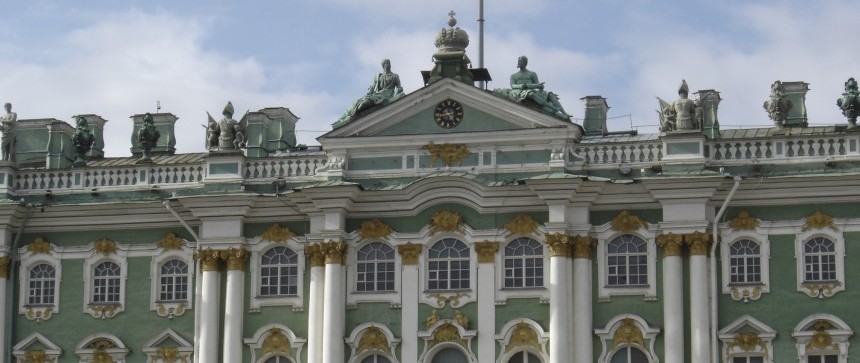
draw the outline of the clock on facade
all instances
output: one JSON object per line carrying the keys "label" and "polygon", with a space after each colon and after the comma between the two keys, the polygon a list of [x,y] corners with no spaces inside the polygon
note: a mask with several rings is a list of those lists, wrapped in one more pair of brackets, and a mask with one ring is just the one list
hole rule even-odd
{"label": "clock on facade", "polygon": [[463,121],[463,108],[461,104],[456,101],[449,99],[439,102],[434,111],[434,119],[437,125],[443,128],[448,129],[458,126]]}

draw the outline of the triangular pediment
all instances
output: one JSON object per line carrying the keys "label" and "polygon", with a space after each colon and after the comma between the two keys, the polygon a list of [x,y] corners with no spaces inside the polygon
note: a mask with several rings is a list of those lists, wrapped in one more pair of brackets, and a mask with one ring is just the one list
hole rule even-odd
{"label": "triangular pediment", "polygon": [[[320,137],[320,141],[330,138],[381,136],[418,135],[502,131],[541,128],[573,128],[581,131],[580,126],[570,122],[503,98],[474,86],[450,79],[444,79],[416,91],[392,103],[358,118]],[[462,120],[456,127],[446,128],[438,125],[434,116],[439,104],[450,99],[462,107],[463,113]]]}

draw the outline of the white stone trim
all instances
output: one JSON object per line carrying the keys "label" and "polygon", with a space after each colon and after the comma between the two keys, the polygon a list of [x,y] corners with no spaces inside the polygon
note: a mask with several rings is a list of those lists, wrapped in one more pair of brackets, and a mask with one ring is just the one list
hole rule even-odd
{"label": "white stone trim", "polygon": [[[772,341],[777,335],[776,331],[769,326],[749,315],[743,315],[718,331],[718,336],[722,343],[722,363],[732,363],[732,359],[736,357],[762,357],[765,363],[773,363],[773,350]],[[742,347],[735,344],[735,335],[743,331],[748,331],[749,329],[754,330],[757,334],[761,344],[755,344],[751,350],[744,350]]]}
{"label": "white stone trim", "polygon": [[[837,317],[830,314],[822,314],[810,315],[799,323],[792,331],[792,335],[795,339],[799,362],[807,362],[807,355],[816,354],[836,354],[838,357],[838,363],[848,363],[848,349],[850,345],[849,338],[853,335],[853,331],[844,321]],[[817,321],[826,321],[833,325],[831,329],[826,330],[832,341],[832,346],[821,349],[809,345],[815,333],[814,326]]]}
{"label": "white stone trim", "polygon": [[[195,270],[195,262],[192,255],[192,249],[186,246],[187,241],[183,241],[183,245],[181,249],[177,250],[167,250],[161,249],[152,257],[150,265],[150,287],[151,292],[150,297],[150,310],[156,312],[159,316],[171,318],[183,315],[187,310],[191,310],[193,306]],[[161,266],[163,263],[173,259],[177,259],[186,263],[188,267],[187,278],[187,287],[188,297],[186,301],[175,301],[165,302],[159,301],[161,282]]]}
{"label": "white stone trim", "polygon": [[12,349],[12,354],[16,359],[16,363],[28,363],[29,361],[26,356],[29,347],[35,344],[41,345],[45,349],[39,348],[45,352],[46,359],[54,363],[62,353],[62,349],[58,346],[39,333],[38,332],[34,332],[17,343]]}
{"label": "white stone trim", "polygon": [[[649,228],[641,228],[636,231],[628,233],[621,233],[616,231],[611,228],[611,221],[605,224],[595,227],[597,238],[597,251],[596,256],[598,277],[597,281],[598,301],[605,302],[609,302],[612,296],[635,296],[639,295],[643,296],[645,300],[651,301],[657,299],[657,281],[656,264],[657,248],[656,244],[657,228],[657,224],[649,224]],[[648,284],[640,287],[612,287],[608,286],[608,267],[607,263],[608,253],[608,243],[617,237],[623,235],[633,235],[645,240],[647,247],[647,272]]]}
{"label": "white stone trim", "polygon": [[[508,299],[515,298],[538,298],[542,301],[549,301],[549,290],[547,286],[549,282],[550,258],[547,247],[543,242],[541,237],[537,237],[533,235],[510,235],[505,238],[503,242],[499,244],[499,248],[495,255],[496,285],[496,303],[505,303]],[[538,242],[543,248],[543,286],[539,287],[505,288],[504,284],[505,276],[505,247],[513,241],[520,238],[529,238]],[[536,234],[543,237],[543,232],[539,230]]]}
{"label": "white stone trim", "polygon": [[76,346],[75,353],[80,359],[81,363],[93,363],[94,355],[97,349],[89,348],[88,345],[97,340],[103,339],[111,341],[116,346],[112,348],[103,349],[112,359],[114,363],[126,363],[125,357],[130,351],[121,340],[112,334],[104,333],[97,333],[99,334],[90,335]]}
{"label": "white stone trim", "polygon": [[[797,283],[797,291],[802,292],[811,297],[821,298],[830,297],[841,291],[845,290],[845,247],[844,234],[840,231],[838,232],[828,228],[822,229],[812,229],[796,233],[795,246],[796,269]],[[804,246],[806,242],[817,237],[822,237],[833,241],[835,245],[836,281],[832,282],[817,282],[809,283],[805,282]]]}
{"label": "white stone trim", "polygon": [[[750,300],[758,300],[762,294],[766,294],[770,292],[769,270],[770,250],[770,246],[769,237],[767,229],[759,228],[752,230],[742,230],[736,231],[728,227],[724,224],[720,230],[721,238],[720,245],[721,265],[722,293],[731,296],[733,300],[747,302]],[[750,283],[744,284],[734,284],[730,283],[730,276],[731,272],[730,261],[730,246],[736,242],[744,239],[759,243],[760,255],[761,283],[757,284]]]}
{"label": "white stone trim", "polygon": [[171,339],[176,345],[175,347],[178,355],[179,362],[185,361],[190,363],[192,354],[194,349],[193,345],[184,338],[178,333],[172,329],[168,328],[148,341],[143,347],[142,351],[147,357],[147,363],[166,363],[158,357],[160,348],[162,344]]}
{"label": "white stone trim", "polygon": [[[113,254],[105,255],[94,250],[94,243],[89,244],[92,249],[90,255],[85,259],[84,264],[83,278],[84,286],[84,297],[83,312],[97,318],[111,318],[125,310],[125,296],[128,272],[127,257],[125,246],[117,242],[116,245],[117,249]],[[94,268],[100,264],[107,261],[115,263],[120,267],[120,281],[119,304],[106,304],[100,303],[96,304],[92,302],[93,291]]]}
{"label": "white stone trim", "polygon": [[[347,262],[346,266],[348,270],[347,275],[347,305],[354,305],[367,302],[385,302],[394,305],[399,305],[401,301],[401,280],[402,262],[400,254],[397,251],[397,246],[386,240],[371,240],[359,241],[357,237],[349,241],[350,246],[347,250]],[[394,252],[394,290],[383,292],[361,292],[357,291],[357,262],[358,252],[361,248],[374,243],[381,243],[390,247]]]}
{"label": "white stone trim", "polygon": [[[62,276],[62,263],[60,254],[56,251],[56,247],[51,243],[52,250],[48,253],[34,254],[26,249],[26,246],[19,249],[20,263],[18,269],[18,284],[19,289],[18,296],[18,314],[25,316],[29,320],[41,321],[50,319],[55,314],[60,313],[60,300]],[[55,283],[54,300],[53,304],[33,306],[28,306],[29,291],[29,273],[32,268],[41,264],[47,264],[51,266],[55,269]]]}
{"label": "white stone trim", "polygon": [[[496,361],[498,363],[506,363],[514,355],[520,352],[527,352],[535,355],[541,358],[542,362],[549,362],[548,350],[546,345],[549,340],[549,333],[544,331],[542,327],[534,320],[527,318],[516,319],[511,320],[502,327],[499,334],[495,335],[495,340],[499,343],[501,352]],[[514,328],[521,323],[525,323],[536,333],[540,349],[528,346],[521,346],[510,349],[508,347],[513,336]]]}
{"label": "white stone trim", "polygon": [[[278,243],[260,239],[262,238],[258,237],[248,242],[247,248],[250,252],[249,265],[251,286],[248,292],[250,294],[249,307],[249,312],[259,312],[262,306],[292,306],[293,311],[303,311],[304,283],[304,278],[306,266],[306,257],[303,250],[305,246],[303,237],[294,237],[283,243]],[[261,257],[268,250],[278,246],[287,247],[297,254],[298,261],[297,282],[297,293],[293,296],[271,297],[264,297],[260,296],[260,279]]]}
{"label": "white stone trim", "polygon": [[[595,334],[599,337],[602,346],[601,353],[597,361],[600,363],[609,363],[609,359],[620,349],[632,346],[641,349],[646,355],[650,363],[659,363],[659,358],[654,349],[655,339],[660,330],[658,327],[652,327],[642,318],[636,315],[630,314],[621,314],[611,319],[604,328],[595,329]],[[616,331],[620,326],[621,321],[628,318],[633,320],[635,324],[641,332],[643,336],[643,345],[631,343],[624,343],[613,346],[613,337]]]}
{"label": "white stone trim", "polygon": [[[267,359],[276,355],[271,353],[263,354],[259,352],[263,345],[266,339],[273,330],[280,329],[290,342],[290,359],[297,363],[301,363],[302,350],[307,341],[306,339],[297,337],[293,331],[284,325],[275,323],[271,323],[263,326],[258,329],[251,338],[244,338],[243,342],[249,347],[251,354],[251,362],[258,363],[263,363]],[[260,354],[259,359],[256,355]]]}
{"label": "white stone trim", "polygon": [[[358,325],[352,332],[346,340],[346,344],[351,348],[350,358],[347,363],[356,363],[360,362],[365,358],[371,355],[382,355],[393,363],[400,363],[395,354],[396,348],[399,344],[401,340],[396,337],[387,326],[379,323],[369,322]],[[374,327],[379,329],[386,337],[388,344],[388,352],[377,350],[366,350],[357,354],[358,345],[367,328]]]}

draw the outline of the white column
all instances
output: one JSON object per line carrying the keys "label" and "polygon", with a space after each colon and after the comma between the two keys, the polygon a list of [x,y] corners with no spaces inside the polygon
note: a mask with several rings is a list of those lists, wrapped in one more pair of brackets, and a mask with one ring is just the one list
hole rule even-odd
{"label": "white column", "polygon": [[592,341],[593,331],[592,302],[592,269],[591,250],[594,245],[594,239],[587,236],[583,237],[577,236],[572,243],[573,255],[573,287],[575,291],[572,301],[573,318],[572,337],[572,363],[589,363],[594,362]]}
{"label": "white column", "polygon": [[322,244],[322,250],[325,255],[325,280],[323,307],[324,320],[323,334],[322,363],[339,363],[345,361],[344,343],[345,317],[345,303],[344,262],[347,244],[343,242],[328,242]]}
{"label": "white column", "polygon": [[499,248],[498,242],[477,242],[475,246],[478,261],[477,300],[479,308],[478,313],[477,335],[478,341],[478,362],[495,362],[495,342],[494,338],[496,329],[495,320],[495,255]]}
{"label": "white column", "polygon": [[683,239],[682,235],[665,234],[658,236],[658,245],[663,248],[663,309],[665,334],[664,339],[665,363],[684,363],[685,349],[683,302],[683,272],[681,254],[681,248]]}
{"label": "white column", "polygon": [[320,362],[322,358],[323,322],[324,317],[323,312],[323,308],[325,277],[325,269],[324,259],[319,244],[305,247],[305,254],[309,257],[310,263],[310,276],[308,316],[308,362]]}
{"label": "white column", "polygon": [[242,363],[243,341],[243,316],[245,291],[244,290],[244,274],[246,250],[239,248],[231,248],[222,252],[222,258],[226,261],[227,267],[227,280],[225,301],[223,351],[223,363]]}
{"label": "white column", "polygon": [[690,324],[691,346],[691,362],[707,362],[710,358],[710,328],[708,298],[708,275],[707,256],[709,252],[710,235],[702,233],[693,233],[685,236],[690,247]]}
{"label": "white column", "polygon": [[0,257],[0,292],[2,292],[3,296],[0,300],[0,363],[4,363],[8,362],[8,358],[6,355],[6,344],[8,339],[6,326],[7,322],[7,305],[9,303],[10,296],[6,296],[6,290],[11,264],[11,260],[9,256]]}
{"label": "white column", "polygon": [[570,352],[569,343],[570,336],[569,325],[569,316],[570,307],[568,303],[569,290],[572,285],[567,273],[570,269],[570,258],[569,237],[561,233],[545,234],[545,242],[550,252],[550,279],[549,283],[550,299],[550,342],[549,363],[569,363]]}
{"label": "white column", "polygon": [[418,308],[419,294],[419,256],[423,245],[408,243],[403,245],[398,245],[398,251],[401,256],[402,273],[401,276],[401,294],[402,298],[401,303],[401,363],[417,363],[418,354],[418,334],[419,326]]}
{"label": "white column", "polygon": [[219,314],[220,306],[220,251],[208,249],[198,251],[200,261],[202,269],[202,292],[200,308],[201,310],[201,317],[199,326],[200,334],[199,362],[216,362],[219,360],[218,355],[219,348],[220,318]]}

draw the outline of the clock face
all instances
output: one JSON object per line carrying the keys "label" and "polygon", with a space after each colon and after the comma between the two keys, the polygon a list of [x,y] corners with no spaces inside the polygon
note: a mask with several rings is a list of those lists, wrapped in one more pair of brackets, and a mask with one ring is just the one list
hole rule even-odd
{"label": "clock face", "polygon": [[443,128],[448,129],[458,126],[463,121],[463,108],[458,102],[450,99],[448,99],[439,103],[436,107],[434,113],[434,119],[437,125]]}

